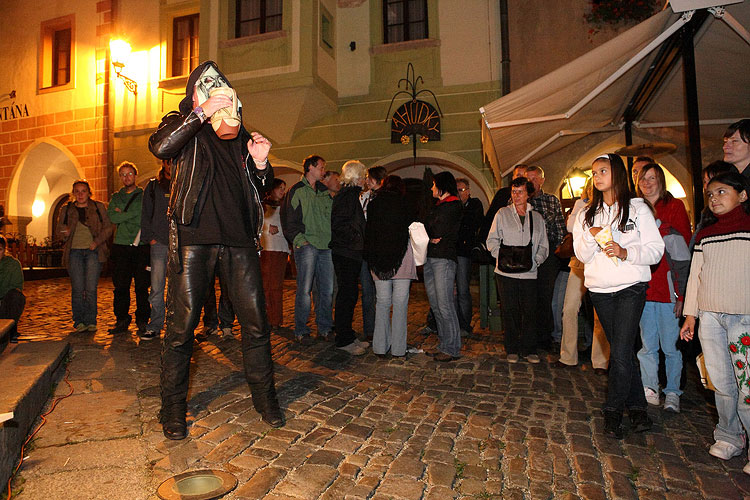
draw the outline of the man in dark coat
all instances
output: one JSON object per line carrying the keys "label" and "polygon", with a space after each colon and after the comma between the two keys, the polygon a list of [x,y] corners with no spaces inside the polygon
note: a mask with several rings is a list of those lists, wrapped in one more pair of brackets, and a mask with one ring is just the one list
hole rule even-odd
{"label": "man in dark coat", "polygon": [[273,170],[267,159],[271,143],[257,132],[249,133],[241,125],[241,102],[237,104],[240,125],[237,137],[221,139],[207,121],[218,110],[233,106],[233,98],[222,94],[210,96],[210,90],[219,87],[232,87],[213,61],[207,61],[196,68],[189,77],[185,97],[179,104],[179,112],[167,113],[158,129],[149,139],[149,148],[156,157],[162,159],[174,158],[172,183],[168,214],[170,225],[169,233],[167,317],[162,356],[161,391],[162,406],[160,416],[164,434],[168,439],[182,439],[187,435],[186,418],[189,369],[195,330],[210,281],[215,269],[225,285],[241,326],[244,369],[255,409],[269,425],[280,427],[284,423],[275,392],[269,330],[267,323],[259,260],[260,240],[263,212],[259,197],[273,181]]}
{"label": "man in dark coat", "polygon": [[467,178],[457,178],[458,197],[463,207],[463,212],[458,236],[456,280],[457,300],[457,310],[461,335],[466,337],[472,333],[472,299],[470,289],[470,282],[472,266],[471,259],[471,251],[477,243],[477,236],[483,220],[484,213],[482,203],[476,198],[471,197],[470,184]]}

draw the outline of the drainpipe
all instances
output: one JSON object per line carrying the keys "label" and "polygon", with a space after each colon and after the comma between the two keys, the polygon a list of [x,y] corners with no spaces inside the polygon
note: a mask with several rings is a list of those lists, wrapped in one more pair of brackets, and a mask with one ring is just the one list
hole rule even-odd
{"label": "drainpipe", "polygon": [[510,93],[510,61],[509,42],[508,19],[508,11],[507,0],[499,0],[500,14],[501,44],[501,86],[502,84],[501,91],[503,96]]}
{"label": "drainpipe", "polygon": [[107,112],[107,154],[106,177],[106,197],[108,198],[114,191],[115,182],[114,173],[114,127],[115,87],[112,78],[111,52],[109,46],[109,41],[113,35],[117,19],[117,0],[111,0],[111,25],[112,31],[108,34],[106,42],[106,67],[105,71],[107,88],[105,105]]}

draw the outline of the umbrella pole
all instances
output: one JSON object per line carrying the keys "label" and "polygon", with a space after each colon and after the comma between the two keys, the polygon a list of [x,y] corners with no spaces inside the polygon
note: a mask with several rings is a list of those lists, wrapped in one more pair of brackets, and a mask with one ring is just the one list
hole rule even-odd
{"label": "umbrella pole", "polygon": [[685,106],[687,118],[687,128],[686,133],[688,160],[693,182],[693,192],[694,222],[696,226],[700,219],[700,215],[703,209],[703,196],[701,172],[702,168],[697,87],[696,80],[694,46],[694,28],[693,23],[689,23],[682,28],[681,36],[682,40],[681,52],[682,52]]}

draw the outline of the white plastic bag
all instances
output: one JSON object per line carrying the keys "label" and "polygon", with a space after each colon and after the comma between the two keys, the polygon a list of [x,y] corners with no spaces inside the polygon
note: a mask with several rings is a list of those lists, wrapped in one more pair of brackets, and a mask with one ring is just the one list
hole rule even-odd
{"label": "white plastic bag", "polygon": [[423,266],[426,260],[427,249],[429,242],[429,237],[426,232],[424,225],[420,222],[413,222],[409,227],[410,241],[412,248],[415,266]]}

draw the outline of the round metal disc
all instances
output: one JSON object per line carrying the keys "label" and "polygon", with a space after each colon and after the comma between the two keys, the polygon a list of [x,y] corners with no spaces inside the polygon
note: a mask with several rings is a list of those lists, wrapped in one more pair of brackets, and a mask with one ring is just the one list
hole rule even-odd
{"label": "round metal disc", "polygon": [[209,500],[221,497],[235,488],[238,483],[237,478],[231,474],[221,470],[203,469],[183,473],[172,477],[164,481],[157,490],[157,494],[161,500]]}

